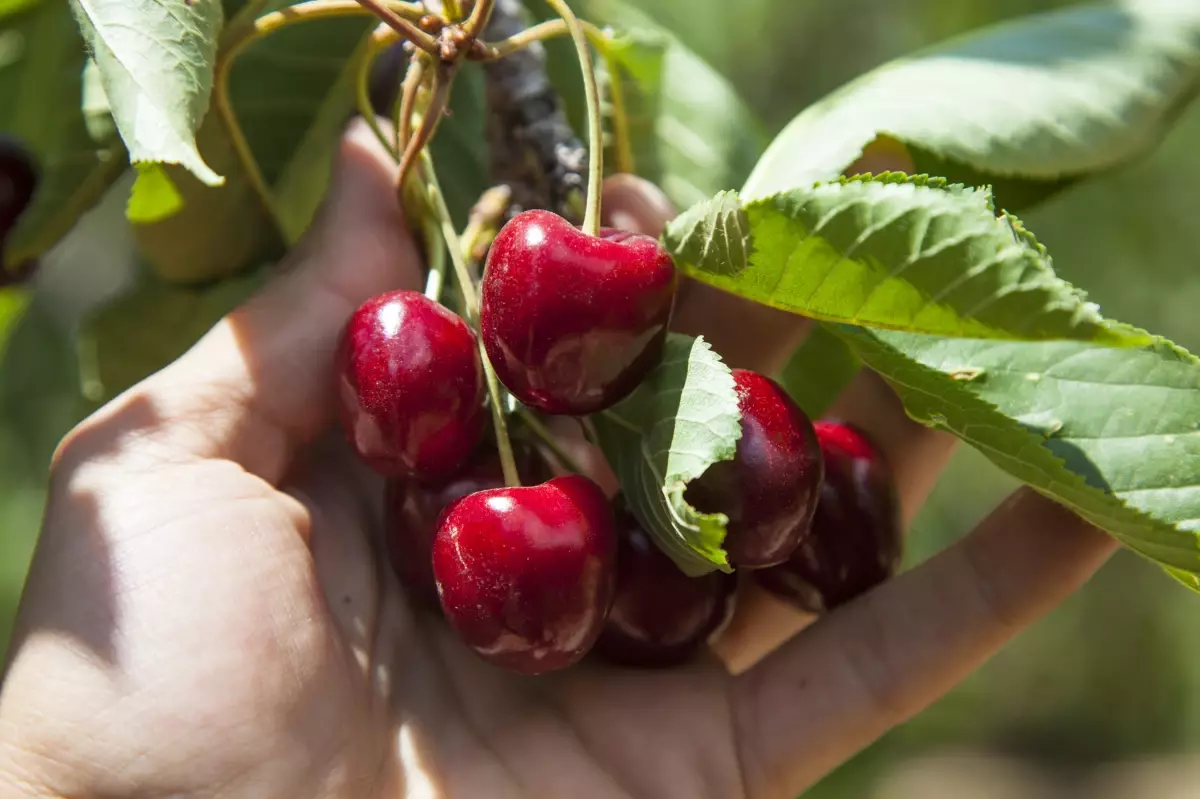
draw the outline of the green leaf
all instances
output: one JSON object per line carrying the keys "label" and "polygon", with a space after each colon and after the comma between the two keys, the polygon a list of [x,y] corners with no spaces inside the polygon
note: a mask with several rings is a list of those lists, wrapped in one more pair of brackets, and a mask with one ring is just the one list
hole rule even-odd
{"label": "green leaf", "polygon": [[1028,339],[1073,338],[1129,347],[1149,340],[1145,334],[1104,321],[1080,291],[1055,276],[1049,255],[1015,217],[995,213],[990,193],[926,178],[891,174],[847,179],[794,190],[739,205],[735,194],[725,193],[684,213],[668,225],[663,239],[682,271],[720,289],[773,307],[827,321],[962,337]]}
{"label": "green leaf", "polygon": [[300,22],[251,43],[232,66],[230,95],[234,110],[271,192],[278,217],[271,217],[251,183],[221,120],[213,113],[206,118],[198,134],[201,153],[228,177],[225,185],[212,189],[174,166],[165,169],[185,201],[184,210],[162,221],[137,226],[138,243],[157,273],[169,280],[183,282],[205,281],[276,259],[306,230],[325,192],[337,143],[353,108],[353,78],[371,23],[366,16]]}
{"label": "green leaf", "polygon": [[25,11],[45,1],[43,0],[0,0],[0,19]]}
{"label": "green leaf", "polygon": [[830,406],[861,370],[861,361],[838,336],[832,333],[823,325],[818,324],[813,326],[801,345],[791,355],[779,378],[780,383],[811,419],[817,419],[824,415]]}
{"label": "green leaf", "polygon": [[100,127],[90,134],[88,121],[81,109],[83,96],[82,79],[86,59],[83,41],[65,2],[42,2],[19,13],[4,17],[0,64],[0,130],[20,141],[38,165],[39,181],[35,195],[5,243],[5,265],[11,267],[37,257],[53,246],[98,199],[126,165],[122,142]]}
{"label": "green leaf", "polygon": [[1150,152],[1200,84],[1200,4],[1183,0],[1128,0],[1107,5],[1088,5],[1037,15],[979,31],[884,66],[860,78],[799,114],[772,144],[743,188],[746,196],[759,197],[839,175],[880,133],[896,138],[912,148],[916,169],[974,185],[993,183],[1005,208],[1031,202],[1072,180],[1121,165]]}
{"label": "green leaf", "polygon": [[135,223],[149,223],[163,220],[181,211],[184,206],[184,199],[161,164],[141,163],[136,165],[137,177],[132,188],[125,215],[129,221]]}
{"label": "green leaf", "polygon": [[197,149],[195,134],[208,108],[219,34],[224,20],[220,0],[195,0],[169,3],[158,0],[70,0],[83,37],[97,65],[118,128],[133,162],[156,162],[182,165],[207,185],[220,185],[223,179],[207,165]]}
{"label": "green leaf", "polygon": [[1147,557],[1196,578],[1200,573],[1200,372],[1200,360],[1161,338],[1145,348],[1118,350],[1076,342],[1035,343],[948,339],[887,331],[872,331],[841,326],[835,329],[869,366],[884,376],[900,395],[909,414],[926,424],[949,431],[975,447],[1008,473],[1069,507]]}
{"label": "green leaf", "polygon": [[741,432],[737,398],[731,373],[705,340],[673,334],[668,337],[663,360],[632,395],[614,407],[593,417],[601,448],[616,473],[632,511],[661,548],[686,573],[694,577],[717,569],[731,571],[723,546],[727,516],[699,513],[683,497],[688,484],[703,474],[711,464],[733,459]]}
{"label": "green leaf", "polygon": [[219,320],[261,285],[268,271],[260,269],[201,287],[186,286],[169,283],[147,273],[127,292],[107,303],[85,322],[79,334],[79,350],[87,356],[82,366],[89,401],[101,404],[178,358]]}

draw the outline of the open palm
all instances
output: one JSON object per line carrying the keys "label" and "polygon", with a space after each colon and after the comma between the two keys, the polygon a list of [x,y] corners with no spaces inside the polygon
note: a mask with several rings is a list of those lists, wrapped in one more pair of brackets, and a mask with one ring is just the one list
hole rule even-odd
{"label": "open palm", "polygon": [[[476,658],[435,615],[411,608],[378,553],[380,485],[328,430],[332,412],[332,351],[341,327],[359,301],[387,289],[419,285],[419,263],[394,199],[390,162],[357,127],[346,138],[332,194],[320,221],[279,279],[221,323],[180,360],[115,400],[67,436],[56,457],[47,518],[23,602],[0,702],[0,796],[442,797],[791,797],[882,732],[921,709],[1085,579],[1111,551],[1109,539],[1045,500],[1022,491],[948,551],[795,635],[809,621],[753,591],[743,590],[737,616],[714,655],[685,668],[662,672],[610,669],[590,663],[539,679],[510,676]],[[803,335],[803,319],[755,310],[694,287],[680,302],[677,325],[707,335],[732,364],[767,370]],[[908,421],[873,379],[864,377],[840,403],[839,413],[870,428],[894,462],[907,517],[920,505],[953,443]],[[664,210],[628,180],[605,192],[614,223],[645,230],[662,223]]]}

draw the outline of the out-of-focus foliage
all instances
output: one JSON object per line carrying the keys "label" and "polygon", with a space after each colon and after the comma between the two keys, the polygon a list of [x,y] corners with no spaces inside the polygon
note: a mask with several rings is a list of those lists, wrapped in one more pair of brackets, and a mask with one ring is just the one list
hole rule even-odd
{"label": "out-of-focus foliage", "polygon": [[[1005,750],[1056,764],[1088,766],[1104,760],[1192,750],[1200,743],[1200,643],[1195,635],[1195,598],[1131,554],[1122,553],[1081,593],[1029,631],[946,699],[882,740],[806,795],[826,799],[873,796],[880,778],[900,759],[945,747],[979,747]],[[725,74],[773,133],[807,104],[890,59],[991,22],[1074,4],[1067,0],[718,0],[637,0],[633,3]],[[1200,329],[1194,310],[1200,303],[1200,147],[1200,105],[1194,104],[1155,156],[1063,192],[1021,216],[1052,254],[1060,276],[1086,289],[1105,314],[1152,330],[1200,352]],[[5,641],[44,501],[44,473],[54,443],[86,404],[79,392],[80,360],[86,379],[89,353],[77,351],[71,341],[80,301],[78,280],[46,280],[0,356],[0,640]],[[1013,486],[979,455],[963,450],[915,525],[908,559],[915,564],[963,533]],[[42,356],[16,363],[18,338],[39,337]],[[76,247],[62,271],[89,272],[88,247]],[[97,242],[90,251],[112,246]]]}

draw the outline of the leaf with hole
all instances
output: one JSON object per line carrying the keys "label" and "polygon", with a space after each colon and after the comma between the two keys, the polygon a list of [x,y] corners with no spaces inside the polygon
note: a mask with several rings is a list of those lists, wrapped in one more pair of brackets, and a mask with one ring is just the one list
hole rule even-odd
{"label": "leaf with hole", "polygon": [[693,577],[716,570],[732,570],[722,547],[728,518],[721,514],[700,513],[683,499],[687,486],[715,462],[733,459],[741,432],[737,397],[731,372],[703,339],[672,334],[668,338],[662,362],[633,394],[613,408],[592,416],[601,449],[617,474],[623,492],[634,513],[658,545],[685,572]]}
{"label": "leaf with hole", "polygon": [[1129,347],[1146,342],[1146,334],[1104,320],[1082,292],[1055,276],[1049,255],[1015,217],[996,213],[989,192],[931,179],[893,174],[836,180],[744,203],[729,191],[685,212],[667,226],[663,239],[682,271],[701,281],[759,303],[821,320],[960,337],[1028,339],[1079,339]]}

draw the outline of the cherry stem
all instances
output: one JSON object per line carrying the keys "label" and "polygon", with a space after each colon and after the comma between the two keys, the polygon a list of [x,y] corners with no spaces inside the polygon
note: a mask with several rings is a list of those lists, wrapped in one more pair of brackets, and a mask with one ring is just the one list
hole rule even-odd
{"label": "cherry stem", "polygon": [[443,10],[446,17],[452,21],[457,20],[462,14],[458,0],[443,0]]}
{"label": "cherry stem", "polygon": [[439,51],[438,43],[435,39],[416,25],[393,11],[386,3],[379,0],[356,0],[360,5],[367,9],[403,37],[422,50],[436,57]]}
{"label": "cherry stem", "polygon": [[476,0],[468,18],[463,25],[463,31],[469,41],[475,41],[482,32],[490,17],[494,6],[494,0]]}
{"label": "cherry stem", "polygon": [[[423,147],[420,152],[420,161],[426,182],[426,187],[434,212],[438,219],[464,304],[468,321],[477,329],[479,316],[479,298],[463,254],[463,245],[455,228],[435,171],[432,159]],[[500,385],[489,359],[481,337],[478,337],[478,346],[489,394],[497,447],[506,484],[511,487],[517,487],[521,485],[504,414],[504,408]]]}
{"label": "cherry stem", "polygon": [[396,143],[397,152],[403,151],[407,146],[412,136],[412,118],[415,111],[417,98],[425,75],[425,58],[419,55],[415,55],[410,61],[404,78],[401,99],[397,107],[395,123]]}
{"label": "cherry stem", "polygon": [[534,412],[525,407],[521,407],[517,412],[524,426],[534,433],[537,437],[551,452],[558,461],[569,470],[579,474],[585,474],[578,461],[565,450],[552,431],[544,425]]}
{"label": "cherry stem", "polygon": [[[292,24],[327,18],[365,15],[371,12],[354,0],[311,0],[268,13],[241,25],[238,20],[251,18],[249,13],[239,14],[223,37],[215,71],[214,107],[225,128],[234,152],[246,174],[249,183],[278,231],[286,238],[276,205],[273,192],[261,170],[233,108],[229,92],[229,84],[232,67],[240,55],[254,42]],[[417,20],[424,12],[418,4],[388,0],[387,5],[392,14]]]}
{"label": "cherry stem", "polygon": [[377,139],[394,160],[400,160],[400,148],[392,138],[387,137],[380,126],[369,97],[369,79],[372,66],[380,54],[395,42],[398,36],[392,29],[381,26],[372,33],[366,50],[356,76],[356,101],[359,113]]}
{"label": "cherry stem", "polygon": [[[479,41],[483,52],[479,60],[488,61],[498,60],[524,49],[536,42],[541,42],[569,34],[569,29],[565,20],[555,19],[539,23],[507,38],[494,42]],[[595,46],[602,48],[608,41],[608,36],[601,28],[584,20],[579,21],[589,39]]]}
{"label": "cherry stem", "polygon": [[437,220],[427,217],[423,224],[423,238],[427,250],[429,271],[428,271],[424,293],[426,297],[435,301],[440,301],[442,291],[445,281],[447,245],[442,236],[440,224]]}
{"label": "cherry stem", "polygon": [[569,31],[575,46],[582,71],[587,105],[589,134],[589,178],[585,213],[582,229],[588,235],[595,236],[599,234],[601,202],[601,184],[603,176],[603,142],[601,110],[595,72],[587,39],[581,23],[564,0],[545,0],[562,17]]}
{"label": "cherry stem", "polygon": [[432,138],[441,120],[449,99],[450,89],[454,75],[454,65],[440,65],[434,77],[431,98],[421,117],[420,125],[414,135],[406,141],[403,155],[400,160],[396,184],[398,192],[402,192],[405,181],[415,161],[425,152],[425,148]]}

